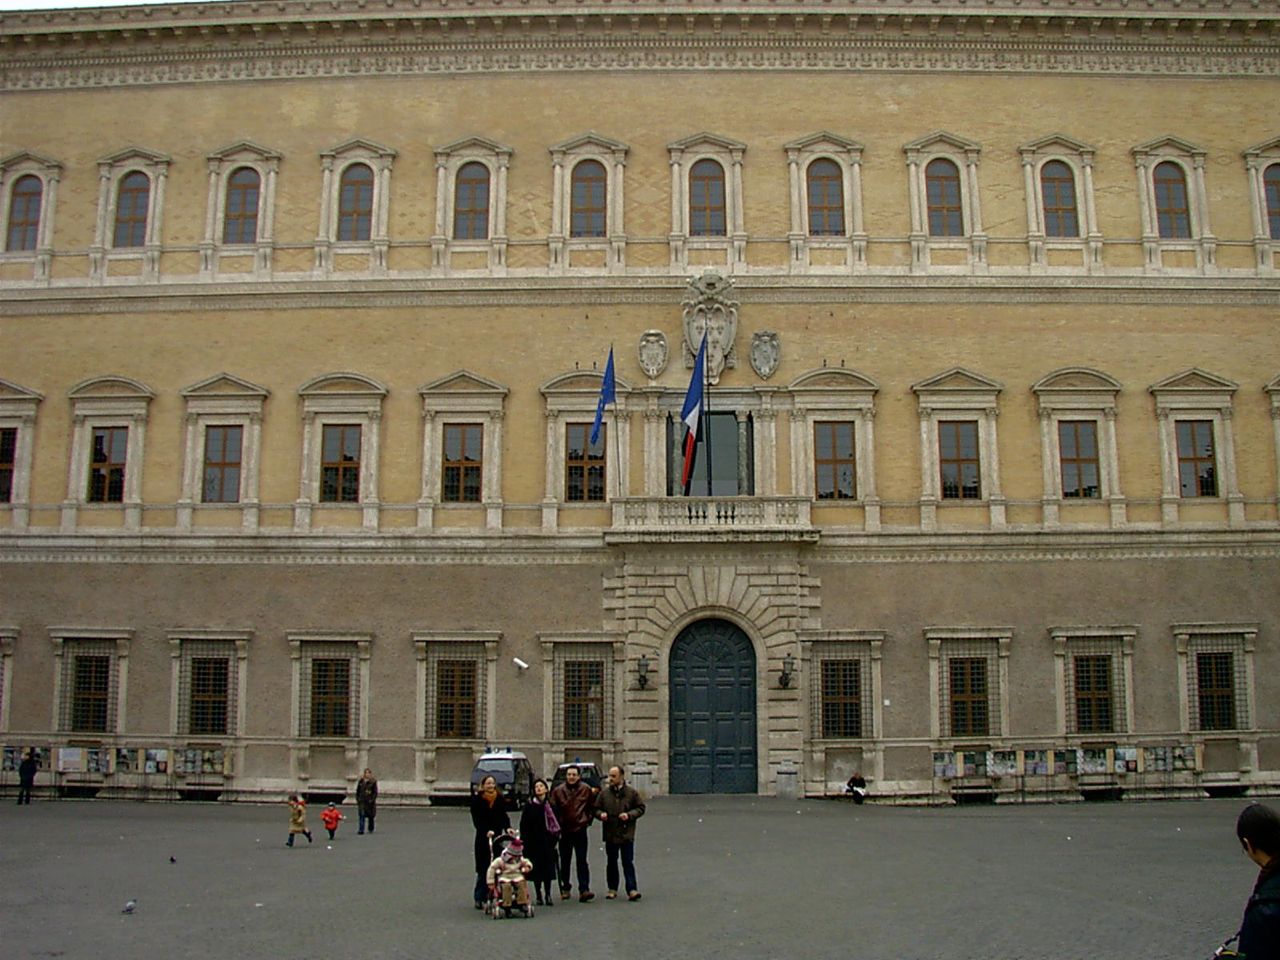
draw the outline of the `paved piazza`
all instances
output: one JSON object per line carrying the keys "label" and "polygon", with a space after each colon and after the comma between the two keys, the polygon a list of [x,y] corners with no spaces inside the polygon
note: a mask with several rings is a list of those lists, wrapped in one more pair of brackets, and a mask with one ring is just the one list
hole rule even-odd
{"label": "paved piazza", "polygon": [[[637,861],[643,902],[603,901],[605,855],[593,829],[592,867],[597,901],[564,903],[529,920],[486,920],[470,903],[471,826],[464,808],[383,809],[374,836],[356,836],[352,808],[334,843],[325,840],[315,804],[309,814],[316,843],[286,850],[287,810],[276,806],[62,801],[0,806],[0,909],[5,957],[166,958],[172,957],[283,958],[667,957],[820,958],[1203,958],[1235,927],[1257,870],[1241,855],[1233,833],[1238,800],[950,808],[856,807],[844,802],[725,797],[667,797],[654,800],[638,830]],[[133,916],[120,913],[130,897],[139,903]]]}

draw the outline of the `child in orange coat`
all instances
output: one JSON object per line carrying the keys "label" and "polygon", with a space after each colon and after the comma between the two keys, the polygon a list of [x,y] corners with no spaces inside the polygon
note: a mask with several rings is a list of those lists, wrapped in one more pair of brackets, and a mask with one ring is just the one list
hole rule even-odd
{"label": "child in orange coat", "polygon": [[326,808],[321,812],[321,819],[324,826],[327,829],[330,840],[334,839],[339,822],[345,819],[334,803],[330,802]]}

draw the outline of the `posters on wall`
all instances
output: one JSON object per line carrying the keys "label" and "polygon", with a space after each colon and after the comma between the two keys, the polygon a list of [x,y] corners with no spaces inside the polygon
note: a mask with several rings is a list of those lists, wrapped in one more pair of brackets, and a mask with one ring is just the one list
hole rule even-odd
{"label": "posters on wall", "polygon": [[143,772],[148,774],[167,773],[169,764],[169,751],[165,749],[145,749]]}
{"label": "posters on wall", "polygon": [[1136,747],[1117,747],[1114,751],[1114,769],[1117,774],[1137,773],[1138,769],[1138,751]]}
{"label": "posters on wall", "polygon": [[1048,750],[1026,750],[1023,755],[1024,759],[1024,776],[1043,776],[1049,774],[1049,767]]}
{"label": "posters on wall", "polygon": [[955,756],[954,752],[948,751],[934,751],[933,756],[934,774],[935,778],[949,779],[955,777],[956,773]]}

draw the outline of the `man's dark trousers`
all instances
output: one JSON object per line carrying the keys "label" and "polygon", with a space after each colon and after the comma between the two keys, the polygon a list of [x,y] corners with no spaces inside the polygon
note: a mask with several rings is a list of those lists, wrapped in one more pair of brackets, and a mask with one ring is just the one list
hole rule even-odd
{"label": "man's dark trousers", "polygon": [[589,868],[587,861],[588,842],[587,829],[579,831],[562,833],[560,840],[560,880],[561,890],[567,892],[570,888],[570,866],[571,858],[576,859],[579,892],[584,893],[590,890]]}
{"label": "man's dark trousers", "polygon": [[618,860],[620,855],[622,864],[622,871],[626,884],[625,888],[628,894],[635,892],[638,888],[634,866],[634,841],[626,841],[618,844],[606,842],[607,864],[607,882],[609,891],[616,891],[618,887],[619,876],[618,867]]}

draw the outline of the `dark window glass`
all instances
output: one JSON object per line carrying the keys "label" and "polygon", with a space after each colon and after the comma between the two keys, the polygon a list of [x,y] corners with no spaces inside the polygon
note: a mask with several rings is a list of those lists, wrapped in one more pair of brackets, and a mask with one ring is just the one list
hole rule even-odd
{"label": "dark window glass", "polygon": [[337,240],[342,241],[366,241],[370,239],[372,226],[374,175],[372,169],[363,164],[352,164],[343,171],[340,182],[337,231]]}
{"label": "dark window glass", "polygon": [[857,497],[854,442],[855,428],[853,422],[816,422],[814,426],[814,453],[815,495],[817,499],[853,499]]}
{"label": "dark window glass", "polygon": [[811,163],[807,170],[807,187],[809,230],[810,236],[843,236],[845,232],[844,213],[843,176],[839,165],[830,159],[818,159]]}
{"label": "dark window glass", "polygon": [[689,236],[726,236],[725,174],[720,164],[712,160],[703,159],[694,164],[689,175]]}
{"label": "dark window glass", "polygon": [[227,244],[243,244],[254,243],[257,239],[260,186],[260,176],[253,168],[242,167],[232,173],[227,182],[224,216],[224,231],[223,242]]}
{"label": "dark window glass", "polygon": [[1271,239],[1280,239],[1280,163],[1268,166],[1263,174],[1263,178],[1268,234]]}
{"label": "dark window glass", "polygon": [[323,429],[320,502],[359,502],[359,484],[362,427],[358,425],[325,425]]}
{"label": "dark window glass", "polygon": [[959,171],[955,164],[945,159],[935,159],[926,166],[926,194],[930,236],[941,237],[958,237],[964,235],[961,185]]}
{"label": "dark window glass", "polygon": [[483,466],[482,446],[483,428],[481,424],[445,424],[443,430],[442,499],[446,502],[481,502],[482,496],[481,486]]}
{"label": "dark window glass", "polygon": [[344,737],[349,735],[350,701],[350,660],[318,658],[311,661],[311,735],[316,737],[335,736]]}
{"label": "dark window glass", "polygon": [[483,240],[488,238],[489,232],[490,180],[489,170],[484,164],[473,162],[462,166],[457,175],[454,202],[454,240]]}
{"label": "dark window glass", "polygon": [[6,247],[6,251],[32,251],[36,249],[38,241],[38,232],[42,203],[43,184],[39,178],[33,175],[25,175],[17,179],[12,189],[9,212]]}
{"label": "dark window glass", "polygon": [[976,421],[939,421],[938,426],[942,499],[981,499],[980,470],[978,439],[978,425]]}
{"label": "dark window glass", "polygon": [[574,167],[571,180],[570,237],[605,237],[607,228],[607,175],[603,164],[593,160],[581,161]]}
{"label": "dark window glass", "polygon": [[566,500],[571,502],[594,501],[605,502],[607,424],[602,424],[596,445],[590,444],[591,424],[567,424],[566,429],[565,469],[566,473]]}
{"label": "dark window glass", "polygon": [[202,501],[208,503],[239,503],[243,428],[239,426],[208,426],[206,430],[203,474]]}
{"label": "dark window glass", "polygon": [[437,663],[436,735],[440,737],[472,737],[476,736],[477,688],[477,665],[475,661],[464,660],[458,661],[442,660]]}
{"label": "dark window glass", "polygon": [[604,697],[603,679],[604,675],[603,661],[568,661],[564,663],[564,734],[566,739],[603,739]]}
{"label": "dark window glass", "polygon": [[822,736],[834,738],[854,738],[862,736],[862,697],[860,663],[856,660],[822,660],[821,666],[822,710]]}
{"label": "dark window glass", "polygon": [[190,703],[189,734],[194,735],[226,735],[227,729],[229,662],[225,657],[199,657],[191,659]]}
{"label": "dark window glass", "polygon": [[107,732],[108,725],[111,659],[108,655],[76,655],[74,659],[74,676],[72,694],[71,731],[76,732]]}
{"label": "dark window glass", "polygon": [[13,482],[16,466],[17,428],[0,428],[0,503],[10,503],[13,495]]}
{"label": "dark window glass", "polygon": [[1227,730],[1236,728],[1236,710],[1234,684],[1234,656],[1228,651],[1198,653],[1196,658],[1200,730]]}
{"label": "dark window glass", "polygon": [[128,440],[128,427],[106,427],[93,429],[87,500],[92,503],[123,502],[123,496]]}
{"label": "dark window glass", "polygon": [[1072,169],[1063,161],[1048,161],[1041,169],[1041,182],[1045,236],[1062,238],[1079,236],[1076,194]]}
{"label": "dark window glass", "polygon": [[1114,727],[1111,682],[1111,657],[1106,655],[1089,655],[1073,657],[1075,688],[1076,731],[1080,733],[1113,733]]}
{"label": "dark window glass", "polygon": [[120,181],[118,189],[113,246],[117,248],[130,248],[143,246],[146,242],[146,231],[149,200],[150,181],[146,174],[135,171],[128,174]]}
{"label": "dark window glass", "polygon": [[1187,239],[1191,237],[1186,180],[1182,168],[1173,162],[1162,162],[1153,171],[1153,180],[1159,236],[1164,239]]}
{"label": "dark window glass", "polygon": [[953,658],[948,661],[950,692],[951,736],[987,736],[989,732],[989,710],[987,678],[987,660],[980,658]]}
{"label": "dark window glass", "polygon": [[1180,492],[1182,497],[1217,497],[1214,438],[1212,421],[1176,421],[1177,446]]}
{"label": "dark window glass", "polygon": [[1099,473],[1099,461],[1097,443],[1097,426],[1094,420],[1080,421],[1060,421],[1058,425],[1062,490],[1063,498],[1100,498]]}

